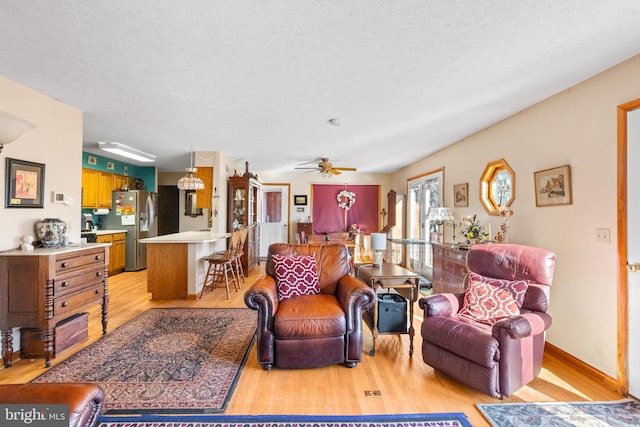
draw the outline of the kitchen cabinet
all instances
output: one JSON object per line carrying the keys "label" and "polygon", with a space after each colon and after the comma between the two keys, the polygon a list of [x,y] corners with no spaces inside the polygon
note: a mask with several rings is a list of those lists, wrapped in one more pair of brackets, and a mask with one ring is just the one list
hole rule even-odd
{"label": "kitchen cabinet", "polygon": [[102,234],[102,233],[96,236],[96,243],[110,243],[111,247],[108,266],[109,275],[113,275],[124,271],[126,263],[126,233],[122,233]]}
{"label": "kitchen cabinet", "polygon": [[82,208],[112,208],[113,174],[96,170],[85,168],[82,169],[82,189],[83,187],[82,204]]}
{"label": "kitchen cabinet", "polygon": [[242,259],[242,264],[246,274],[259,264],[258,252],[259,248],[259,214],[258,210],[260,206],[261,186],[257,180],[250,176],[233,176],[229,177],[228,186],[229,211],[228,212],[228,229],[230,232],[241,228],[248,228],[247,240],[244,249]]}
{"label": "kitchen cabinet", "polygon": [[94,243],[76,247],[54,248],[37,248],[32,251],[11,250],[0,253],[0,300],[0,328],[2,335],[2,353],[5,367],[10,367],[12,363],[13,345],[12,328],[36,328],[42,331],[41,337],[45,358],[45,366],[49,368],[56,344],[55,329],[66,320],[80,313],[89,306],[101,304],[103,334],[107,333],[108,311],[107,260],[109,256],[109,245]]}
{"label": "kitchen cabinet", "polygon": [[467,249],[456,248],[449,244],[441,244],[431,243],[433,251],[433,269],[432,284],[434,293],[464,293],[463,281],[467,272],[466,265]]}
{"label": "kitchen cabinet", "polygon": [[197,169],[196,176],[202,180],[204,184],[204,188],[196,191],[196,207],[199,208],[212,210],[212,199],[213,193],[212,189],[213,185],[213,167],[198,167]]}
{"label": "kitchen cabinet", "polygon": [[130,182],[130,178],[127,176],[116,174],[112,174],[112,191],[121,191],[125,185],[126,186],[130,188],[131,188]]}

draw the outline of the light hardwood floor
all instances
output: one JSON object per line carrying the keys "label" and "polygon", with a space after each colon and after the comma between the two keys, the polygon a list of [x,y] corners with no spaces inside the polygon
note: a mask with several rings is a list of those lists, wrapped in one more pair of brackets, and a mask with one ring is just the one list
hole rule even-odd
{"label": "light hardwood floor", "polygon": [[[304,370],[282,370],[275,368],[266,372],[258,365],[253,347],[225,413],[250,415],[265,414],[307,414],[322,415],[339,414],[346,415],[444,412],[465,412],[473,426],[489,426],[475,406],[476,403],[500,403],[500,401],[470,389],[435,372],[422,361],[420,330],[422,313],[416,304],[414,323],[416,330],[414,357],[408,357],[409,335],[381,335],[377,342],[377,354],[372,357],[367,354],[372,344],[370,331],[365,326],[364,351],[361,364],[352,369],[341,366]],[[250,283],[263,274],[262,269],[256,269],[238,292],[231,291],[231,298],[227,301],[224,288],[215,289],[199,300],[181,301],[176,300],[152,301],[146,290],[146,271],[122,273],[109,278],[110,301],[109,310],[109,332],[151,307],[245,307],[243,296]],[[542,374],[536,379],[503,402],[609,400],[619,399],[623,397],[553,356],[546,355]],[[45,371],[42,359],[29,360],[16,360],[12,368],[0,368],[0,383],[27,383]],[[100,311],[97,307],[89,311],[89,339],[66,350],[51,361],[53,366],[101,337]],[[366,390],[380,390],[381,397],[365,397]]]}

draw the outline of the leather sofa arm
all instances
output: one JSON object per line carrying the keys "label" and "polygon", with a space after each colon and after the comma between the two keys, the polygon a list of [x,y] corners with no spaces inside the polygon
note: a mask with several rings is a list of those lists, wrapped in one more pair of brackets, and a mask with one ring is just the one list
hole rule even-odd
{"label": "leather sofa arm", "polygon": [[498,340],[502,337],[508,337],[512,339],[519,339],[540,334],[547,330],[551,326],[552,318],[548,313],[538,312],[540,313],[527,313],[510,317],[499,321],[494,324],[492,328],[492,336]]}
{"label": "leather sofa arm", "polygon": [[351,275],[346,275],[339,280],[337,286],[336,295],[342,308],[346,315],[347,327],[349,331],[354,331],[354,323],[358,318],[358,322],[362,317],[362,311],[373,307],[375,300],[375,292],[361,280]]}
{"label": "leather sofa arm", "polygon": [[103,408],[105,393],[98,385],[90,383],[29,383],[27,384],[6,384],[0,385],[0,402],[4,404],[69,404],[69,427],[94,426]]}
{"label": "leather sofa arm", "polygon": [[436,316],[443,317],[452,317],[461,309],[463,294],[442,293],[421,298],[419,301],[419,306],[424,312],[424,317],[432,317]]}
{"label": "leather sofa arm", "polygon": [[246,292],[244,297],[245,303],[249,308],[256,310],[264,310],[265,314],[271,318],[277,310],[279,302],[277,292],[275,277],[267,275],[257,280]]}

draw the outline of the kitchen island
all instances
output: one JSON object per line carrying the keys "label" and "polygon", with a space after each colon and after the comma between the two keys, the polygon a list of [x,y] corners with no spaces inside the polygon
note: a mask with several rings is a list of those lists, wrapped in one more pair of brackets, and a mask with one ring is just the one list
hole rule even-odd
{"label": "kitchen island", "polygon": [[205,259],[214,252],[226,249],[226,240],[231,233],[218,233],[207,231],[189,231],[142,239],[138,241],[147,245],[147,289],[152,295],[152,299],[196,299],[203,285],[207,267]]}

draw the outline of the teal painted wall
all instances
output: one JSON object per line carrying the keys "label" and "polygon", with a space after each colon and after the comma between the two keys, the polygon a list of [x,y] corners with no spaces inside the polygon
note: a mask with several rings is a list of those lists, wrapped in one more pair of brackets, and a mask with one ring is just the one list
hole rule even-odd
{"label": "teal painted wall", "polygon": [[[142,179],[144,182],[146,191],[157,192],[156,179],[156,166],[139,166],[130,164],[102,156],[84,152],[82,154],[82,167],[85,168],[93,169]],[[89,164],[88,159],[89,155],[96,158],[96,165]],[[107,162],[111,162],[115,165],[113,169],[107,169]],[[128,169],[125,175],[125,167]]]}

